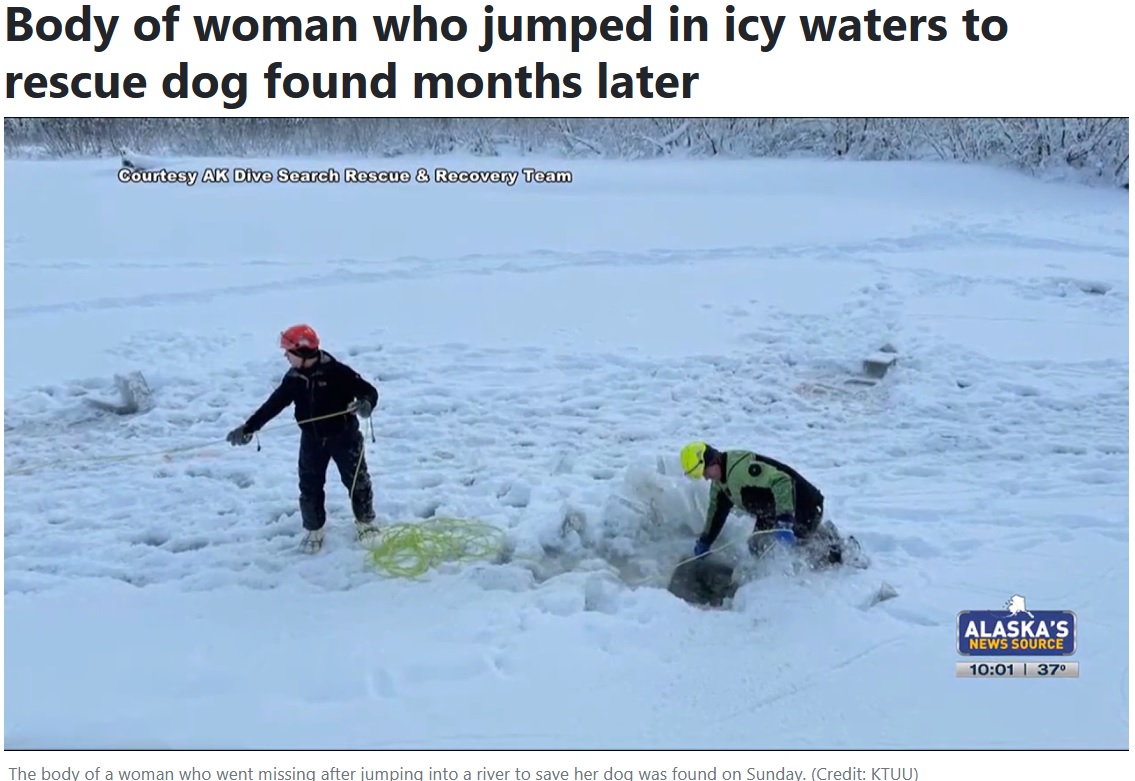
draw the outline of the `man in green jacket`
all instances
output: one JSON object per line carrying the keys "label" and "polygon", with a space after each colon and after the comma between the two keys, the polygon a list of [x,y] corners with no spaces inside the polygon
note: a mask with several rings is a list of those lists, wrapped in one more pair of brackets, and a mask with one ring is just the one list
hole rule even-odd
{"label": "man in green jacket", "polygon": [[704,442],[686,444],[680,455],[683,470],[689,478],[711,480],[711,493],[705,528],[695,544],[694,556],[702,556],[708,552],[722,531],[727,518],[734,508],[754,516],[754,532],[747,541],[753,555],[762,555],[776,542],[804,548],[812,565],[827,566],[843,563],[849,556],[858,554],[858,543],[853,538],[843,541],[833,525],[823,520],[824,498],[822,492],[792,468],[771,458],[746,450],[721,451]]}

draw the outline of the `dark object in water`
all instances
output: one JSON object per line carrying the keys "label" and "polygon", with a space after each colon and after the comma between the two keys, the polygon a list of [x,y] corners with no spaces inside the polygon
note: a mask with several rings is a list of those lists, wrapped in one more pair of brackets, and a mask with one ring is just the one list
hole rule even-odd
{"label": "dark object in water", "polygon": [[672,575],[668,588],[669,592],[691,604],[703,606],[721,607],[725,600],[734,596],[739,586],[733,581],[734,567],[726,562],[703,556],[679,564]]}

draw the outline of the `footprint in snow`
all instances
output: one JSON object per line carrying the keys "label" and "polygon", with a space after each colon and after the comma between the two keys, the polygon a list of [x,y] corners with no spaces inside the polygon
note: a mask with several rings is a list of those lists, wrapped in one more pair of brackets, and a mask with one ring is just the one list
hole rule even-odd
{"label": "footprint in snow", "polygon": [[531,488],[523,484],[510,484],[499,490],[497,495],[502,504],[512,507],[521,509],[527,507],[531,500]]}
{"label": "footprint in snow", "polygon": [[441,501],[431,500],[420,505],[412,512],[416,517],[424,520],[435,517],[441,505]]}
{"label": "footprint in snow", "polygon": [[891,602],[885,602],[878,605],[878,609],[895,619],[900,621],[918,626],[929,627],[936,627],[942,625],[942,622],[934,619],[931,615],[919,612],[909,608],[905,608]]}
{"label": "footprint in snow", "polygon": [[942,555],[942,550],[925,540],[917,537],[898,539],[899,546],[910,555],[917,558],[935,558]]}
{"label": "footprint in snow", "polygon": [[150,530],[143,532],[131,541],[135,544],[140,544],[155,547],[161,547],[167,544],[170,540],[170,535],[164,531],[158,530]]}
{"label": "footprint in snow", "polygon": [[416,487],[421,489],[436,488],[442,485],[444,481],[442,476],[436,473],[431,472],[417,476],[412,481]]}
{"label": "footprint in snow", "polygon": [[209,539],[202,537],[187,537],[185,538],[173,538],[166,543],[166,549],[172,553],[183,553],[192,552],[203,549],[209,546]]}
{"label": "footprint in snow", "polygon": [[374,699],[390,699],[397,696],[397,688],[391,674],[383,668],[377,668],[366,672],[364,677],[368,695]]}

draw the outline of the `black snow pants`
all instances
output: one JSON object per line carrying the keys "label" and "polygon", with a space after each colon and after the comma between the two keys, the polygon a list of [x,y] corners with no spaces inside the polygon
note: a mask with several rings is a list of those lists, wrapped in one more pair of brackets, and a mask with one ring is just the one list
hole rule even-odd
{"label": "black snow pants", "polygon": [[304,530],[319,530],[326,524],[325,487],[328,466],[334,461],[343,484],[351,494],[352,511],[356,521],[373,522],[375,516],[373,506],[373,489],[365,458],[363,433],[357,426],[349,426],[337,432],[324,435],[308,430],[301,431],[298,467],[300,497],[299,502]]}

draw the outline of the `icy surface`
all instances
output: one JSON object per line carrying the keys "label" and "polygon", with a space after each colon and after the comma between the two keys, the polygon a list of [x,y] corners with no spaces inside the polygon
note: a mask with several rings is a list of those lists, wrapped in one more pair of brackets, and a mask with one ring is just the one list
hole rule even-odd
{"label": "icy surface", "polygon": [[[1007,173],[945,165],[816,163],[576,163],[571,185],[119,185],[115,162],[7,162],[5,188],[5,739],[7,747],[294,748],[1128,747],[1128,203],[1127,194],[1040,183]],[[401,523],[440,515],[476,519],[507,530],[513,561],[446,565],[419,581],[386,580],[367,568],[351,533],[346,491],[329,472],[329,540],[320,556],[301,555],[295,476],[297,434],[287,411],[261,435],[261,448],[230,449],[222,438],[263,400],[285,368],[273,340],[295,321],[315,324],[330,351],[378,383],[382,396],[368,450],[382,519]],[[874,562],[869,570],[792,576],[775,566],[757,568],[727,610],[697,610],[664,591],[670,569],[690,552],[706,505],[706,487],[677,476],[676,451],[690,438],[763,451],[794,464],[826,491],[829,518],[859,539]],[[1000,607],[1017,593],[1033,608],[1076,610],[1081,623],[1079,680],[980,681],[954,679],[956,612]],[[154,408],[131,417],[101,414],[88,399],[115,400],[114,374],[145,373]],[[878,386],[845,384],[886,343],[899,360]],[[861,606],[884,581],[900,596],[866,610]],[[444,161],[447,166],[512,167],[501,159]],[[735,517],[721,545],[743,538],[748,524]]]}

